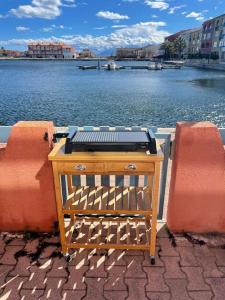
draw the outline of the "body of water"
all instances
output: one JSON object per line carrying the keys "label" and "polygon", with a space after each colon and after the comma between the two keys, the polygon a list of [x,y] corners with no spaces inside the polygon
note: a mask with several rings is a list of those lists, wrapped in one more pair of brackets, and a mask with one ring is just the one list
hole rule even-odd
{"label": "body of water", "polygon": [[[92,70],[78,70],[77,65],[97,64],[97,62],[63,61],[0,61],[0,125],[11,125],[20,120],[53,120],[56,126],[73,125],[93,125],[97,126],[104,125],[114,126],[119,124],[128,126],[137,125],[143,126],[174,127],[177,121],[186,121],[209,120],[221,127],[225,127],[225,73],[189,68],[184,68],[180,70],[164,70],[160,71],[134,70],[127,69],[118,71]],[[133,65],[147,64],[147,62],[117,62],[122,65],[135,64]]]}

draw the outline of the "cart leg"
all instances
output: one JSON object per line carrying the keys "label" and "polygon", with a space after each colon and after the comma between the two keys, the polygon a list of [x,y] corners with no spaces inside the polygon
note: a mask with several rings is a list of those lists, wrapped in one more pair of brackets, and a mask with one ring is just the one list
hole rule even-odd
{"label": "cart leg", "polygon": [[154,182],[153,189],[152,208],[152,213],[151,228],[150,247],[150,253],[151,263],[153,264],[155,261],[155,252],[156,242],[157,224],[157,217],[158,203],[159,189],[159,185],[160,167],[160,163],[156,161],[155,166]]}

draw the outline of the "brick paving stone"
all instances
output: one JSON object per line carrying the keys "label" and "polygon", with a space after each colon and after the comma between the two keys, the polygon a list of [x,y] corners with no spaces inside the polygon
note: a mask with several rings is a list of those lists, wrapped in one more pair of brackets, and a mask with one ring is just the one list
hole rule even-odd
{"label": "brick paving stone", "polygon": [[0,265],[0,289],[1,291],[1,286],[5,284],[6,279],[8,276],[9,272],[13,270],[14,266],[4,265]]}
{"label": "brick paving stone", "polygon": [[199,264],[195,256],[194,255],[193,248],[185,247],[177,247],[177,249],[179,253],[181,258],[180,263],[181,266],[199,266]]}
{"label": "brick paving stone", "polygon": [[107,272],[106,272],[104,267],[104,263],[106,259],[106,257],[104,256],[93,256],[90,260],[90,265],[89,269],[86,273],[86,277],[92,277],[103,278],[107,277]]}
{"label": "brick paving stone", "polygon": [[127,265],[127,270],[125,274],[125,278],[146,278],[146,274],[143,270],[142,267],[142,263],[144,259],[144,257],[138,256],[124,256],[124,260],[126,261]]}
{"label": "brick paving stone", "polygon": [[144,255],[144,251],[140,250],[135,250],[129,249],[131,250],[126,250],[125,253],[126,256],[137,256],[135,255],[139,256],[143,256]]}
{"label": "brick paving stone", "polygon": [[87,272],[88,268],[88,266],[82,266],[81,268],[77,268],[74,266],[69,266],[68,269],[69,273],[68,280],[63,287],[64,290],[85,290],[86,288],[86,284],[84,283],[85,279],[85,273]]}
{"label": "brick paving stone", "polygon": [[171,242],[172,241],[167,238],[159,238],[158,241],[159,239],[159,244],[161,248],[160,256],[161,255],[162,256],[179,256],[179,254],[176,250],[176,247],[173,247],[171,243]]}
{"label": "brick paving stone", "polygon": [[193,244],[189,241],[183,236],[175,236],[176,245],[179,247],[189,247],[193,248]]}
{"label": "brick paving stone", "polygon": [[169,233],[168,229],[166,225],[163,225],[157,232],[157,237],[160,238],[158,237],[165,238],[169,238]]}
{"label": "brick paving stone", "polygon": [[225,266],[225,249],[219,248],[215,248],[211,249],[211,250],[216,257],[216,264],[219,266]]}
{"label": "brick paving stone", "polygon": [[165,293],[147,292],[147,296],[149,300],[170,300],[171,298],[171,297],[170,293]]}
{"label": "brick paving stone", "polygon": [[37,300],[44,294],[44,290],[36,289],[31,290],[25,289],[21,289],[20,296],[21,294],[21,300]]}
{"label": "brick paving stone", "polygon": [[146,291],[152,291],[165,292],[169,291],[169,289],[167,285],[165,283],[163,275],[165,271],[165,268],[159,267],[158,268],[152,267],[144,267],[144,271],[146,272],[148,279],[148,283],[146,287]]}
{"label": "brick paving stone", "polygon": [[68,276],[68,274],[66,270],[67,264],[66,259],[65,261],[64,257],[56,257],[52,259],[52,266],[51,270],[47,273],[47,277],[59,277],[63,278]]}
{"label": "brick paving stone", "polygon": [[148,266],[157,267],[163,267],[164,265],[160,257],[159,256],[161,252],[159,247],[156,247],[155,261],[155,265],[153,265],[151,264],[150,255],[148,251],[144,251],[144,260],[142,264],[142,265],[148,267]]}
{"label": "brick paving stone", "polygon": [[171,299],[174,300],[191,300],[191,299],[188,294],[186,289],[187,285],[187,280],[183,279],[166,279],[166,282],[169,286],[171,293]]}
{"label": "brick paving stone", "polygon": [[145,294],[145,285],[147,284],[147,280],[145,279],[141,279],[134,278],[130,279],[125,279],[125,283],[127,284],[128,288],[128,295],[129,295],[127,299],[125,300],[136,300],[140,299],[142,300],[147,299],[146,295]]}
{"label": "brick paving stone", "polygon": [[216,257],[206,256],[200,256],[202,257],[197,257],[197,258],[203,269],[203,276],[206,277],[223,277],[224,275],[218,268],[216,264]]}
{"label": "brick paving stone", "polygon": [[197,256],[212,256],[214,255],[207,245],[194,245],[194,255]]}
{"label": "brick paving stone", "polygon": [[17,277],[7,277],[7,278],[4,289],[1,295],[1,297],[0,299],[4,300],[8,299],[11,300],[21,300],[20,291],[27,279],[27,277],[21,277],[15,276]]}
{"label": "brick paving stone", "polygon": [[70,263],[68,264],[71,266],[76,266],[80,267],[80,268],[84,266],[88,266],[89,264],[89,255],[90,251],[85,249],[78,249],[80,250],[76,250],[72,257],[73,257]]}
{"label": "brick paving stone", "polygon": [[83,299],[83,298],[85,295],[86,291],[84,290],[65,290],[67,291],[63,291],[62,296],[63,294],[62,300],[79,300]]}
{"label": "brick paving stone", "polygon": [[12,276],[17,276],[15,275],[24,276],[22,277],[30,276],[30,269],[31,263],[29,257],[25,256],[23,256],[18,258],[18,261],[14,270],[11,271],[9,275]]}
{"label": "brick paving stone", "polygon": [[26,243],[24,239],[22,238],[13,238],[12,241],[10,241],[8,245],[13,246],[25,246]]}
{"label": "brick paving stone", "polygon": [[46,276],[47,272],[51,269],[52,261],[51,259],[47,259],[45,260],[41,260],[41,264],[42,265],[38,266],[35,265],[30,268],[30,276],[27,281],[24,285],[23,288],[28,289],[34,289],[32,288],[40,289],[44,289],[46,286]]}
{"label": "brick paving stone", "polygon": [[105,283],[105,278],[85,278],[85,282],[87,285],[87,291],[86,296],[81,300],[95,300],[93,299],[100,300],[105,300],[104,296],[103,295],[103,287]]}
{"label": "brick paving stone", "polygon": [[53,236],[44,238],[43,241],[43,242],[50,243],[57,243],[55,244],[60,243],[60,238],[58,234],[57,236]]}
{"label": "brick paving stone", "polygon": [[190,297],[194,300],[211,300],[213,299],[213,295],[212,292],[208,291],[209,292],[205,291],[204,292],[202,291],[196,291],[194,292],[189,292]]}
{"label": "brick paving stone", "polygon": [[4,253],[5,252],[5,248],[4,250],[5,246],[5,243],[2,237],[0,237],[0,255]]}
{"label": "brick paving stone", "polygon": [[107,266],[106,268],[108,275],[108,277],[105,285],[104,288],[105,292],[107,290],[122,291],[127,290],[127,287],[124,282],[124,276],[126,271],[126,267],[124,266]]}
{"label": "brick paving stone", "polygon": [[14,256],[16,252],[17,252],[23,249],[24,246],[6,246],[5,249],[5,251],[3,255],[0,260],[0,264],[11,265],[16,265],[17,262]]}
{"label": "brick paving stone", "polygon": [[48,277],[46,281],[46,287],[45,292],[42,297],[38,298],[41,300],[51,299],[54,300],[62,300],[62,288],[66,280],[65,278],[58,278]]}
{"label": "brick paving stone", "polygon": [[169,278],[182,279],[186,278],[185,274],[181,271],[180,264],[180,258],[178,257],[162,257],[162,261],[163,261],[165,265],[166,271],[164,275],[165,278]]}
{"label": "brick paving stone", "polygon": [[43,251],[40,256],[41,259],[48,258],[57,250],[57,247],[55,246],[49,246],[47,247],[46,247]]}
{"label": "brick paving stone", "polygon": [[127,299],[128,293],[127,291],[104,291],[104,297],[108,300],[123,300]]}
{"label": "brick paving stone", "polygon": [[201,290],[205,291],[210,290],[209,286],[205,283],[203,276],[203,271],[201,267],[182,267],[182,269],[186,274],[189,282],[187,288],[190,292],[192,290],[197,291],[201,291]]}
{"label": "brick paving stone", "polygon": [[224,273],[225,276],[225,267],[218,267],[219,271],[222,271],[220,272]]}
{"label": "brick paving stone", "polygon": [[37,248],[39,244],[39,239],[37,238],[38,239],[29,240],[26,244],[24,250],[28,252],[29,253],[35,253],[37,250]]}
{"label": "brick paving stone", "polygon": [[215,296],[213,299],[216,300],[223,300],[225,297],[225,278],[210,278],[206,279],[206,281],[211,287]]}
{"label": "brick paving stone", "polygon": [[125,262],[124,257],[126,252],[121,250],[110,249],[108,252],[108,256],[105,262],[105,265],[110,266],[110,265],[119,266],[126,266],[126,260]]}

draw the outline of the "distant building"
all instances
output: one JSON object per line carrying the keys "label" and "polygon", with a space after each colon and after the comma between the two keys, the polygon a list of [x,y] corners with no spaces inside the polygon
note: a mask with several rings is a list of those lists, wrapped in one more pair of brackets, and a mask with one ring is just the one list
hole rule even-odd
{"label": "distant building", "polygon": [[194,29],[189,33],[188,50],[188,54],[190,54],[194,55],[200,53],[201,48],[202,32],[202,27]]}
{"label": "distant building", "polygon": [[212,53],[213,45],[213,41],[214,25],[214,19],[212,19],[204,22],[202,26],[202,37],[201,48],[201,52],[202,54],[206,54],[210,55]]}
{"label": "distant building", "polygon": [[165,40],[166,41],[174,42],[175,40],[181,36],[186,32],[190,31],[190,29],[186,29],[188,30],[182,30],[178,32],[166,37]]}
{"label": "distant building", "polygon": [[214,18],[214,24],[213,43],[213,47],[212,51],[219,54],[219,57],[221,62],[225,62],[225,14],[221,15],[221,16]]}
{"label": "distant building", "polygon": [[22,57],[24,56],[24,52],[13,50],[6,50],[8,49],[1,48],[0,51],[0,57],[10,57],[15,58]]}
{"label": "distant building", "polygon": [[94,58],[96,57],[95,53],[94,53],[89,49],[86,48],[84,49],[80,52],[79,53],[79,58]]}
{"label": "distant building", "polygon": [[72,46],[64,44],[65,43],[55,43],[41,42],[38,42],[34,43],[30,43],[28,46],[28,56],[31,58],[49,58],[64,59],[68,58],[73,59],[71,58],[76,58],[76,54],[75,50]]}
{"label": "distant building", "polygon": [[116,51],[116,57],[119,59],[149,59],[154,57],[155,56],[159,55],[159,45],[150,45],[140,48],[118,48]]}

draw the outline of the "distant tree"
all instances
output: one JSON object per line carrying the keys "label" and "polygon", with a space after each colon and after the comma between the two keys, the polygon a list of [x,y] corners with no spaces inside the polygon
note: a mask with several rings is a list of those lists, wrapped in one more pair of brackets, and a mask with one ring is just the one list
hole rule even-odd
{"label": "distant tree", "polygon": [[182,54],[186,47],[187,47],[186,42],[182,37],[179,37],[175,39],[174,43],[174,47],[175,51],[177,54],[179,59],[181,59]]}
{"label": "distant tree", "polygon": [[175,52],[174,43],[167,40],[165,42],[161,44],[160,49],[163,50],[164,50],[164,58],[168,59],[172,59],[171,58],[174,54]]}

